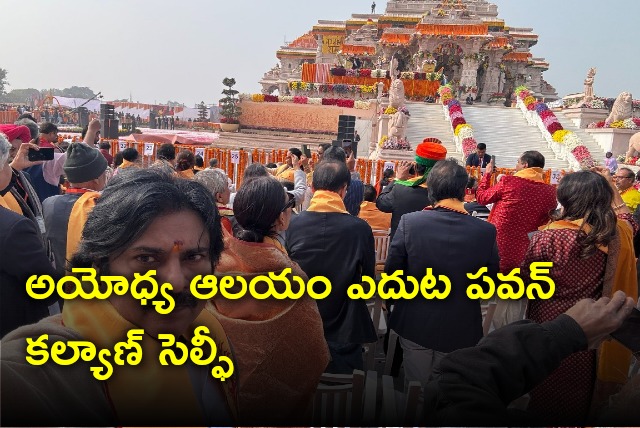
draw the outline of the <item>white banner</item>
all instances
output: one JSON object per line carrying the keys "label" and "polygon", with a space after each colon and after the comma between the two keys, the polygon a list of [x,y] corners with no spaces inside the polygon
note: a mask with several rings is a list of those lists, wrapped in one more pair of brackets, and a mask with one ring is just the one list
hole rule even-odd
{"label": "white banner", "polygon": [[231,151],[231,163],[235,164],[239,164],[240,162],[240,152],[238,151]]}
{"label": "white banner", "polygon": [[145,143],[144,146],[144,151],[143,155],[146,156],[153,156],[154,152],[154,147],[155,147],[154,143]]}

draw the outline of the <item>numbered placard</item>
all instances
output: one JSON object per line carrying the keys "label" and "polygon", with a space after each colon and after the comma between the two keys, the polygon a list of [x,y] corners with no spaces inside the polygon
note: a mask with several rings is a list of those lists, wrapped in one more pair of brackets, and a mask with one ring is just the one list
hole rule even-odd
{"label": "numbered placard", "polygon": [[127,147],[127,143],[125,142],[119,142],[119,151],[124,151]]}
{"label": "numbered placard", "polygon": [[553,185],[557,185],[562,177],[562,174],[560,170],[552,170],[551,176],[550,179],[550,184]]}
{"label": "numbered placard", "polygon": [[203,148],[196,148],[195,151],[195,155],[198,156],[198,155],[204,159],[205,151],[205,149]]}
{"label": "numbered placard", "polygon": [[388,169],[395,170],[395,163],[391,162],[385,162],[384,164],[383,171]]}
{"label": "numbered placard", "polygon": [[144,156],[153,156],[154,150],[155,145],[152,143],[145,143],[144,146]]}
{"label": "numbered placard", "polygon": [[239,164],[240,162],[240,152],[238,151],[231,151],[230,154],[231,159],[231,163],[235,164]]}

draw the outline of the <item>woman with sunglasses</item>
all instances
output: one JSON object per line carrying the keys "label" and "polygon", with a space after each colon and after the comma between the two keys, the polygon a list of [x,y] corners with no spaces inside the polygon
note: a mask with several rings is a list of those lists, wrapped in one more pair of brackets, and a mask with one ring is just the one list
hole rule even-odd
{"label": "woman with sunglasses", "polygon": [[[638,231],[638,226],[617,189],[609,170],[605,167],[598,167],[590,171],[582,171],[563,176],[557,189],[557,198],[562,208],[551,223],[543,227],[533,236],[524,260],[522,278],[529,278],[531,262],[553,262],[549,275],[556,285],[554,295],[548,300],[530,300],[526,318],[541,323],[553,319],[564,312],[578,301],[585,298],[611,297],[615,291],[621,290],[636,300],[638,296],[635,257],[633,247],[633,235]],[[616,385],[626,382],[631,355],[616,343],[604,343],[597,351],[586,351],[575,353],[564,360],[558,369],[532,391],[528,410],[537,413],[550,421],[579,423],[586,422],[592,404],[600,403],[615,390]]]}
{"label": "woman with sunglasses", "polygon": [[[315,302],[305,294],[300,300],[255,299],[250,294],[238,300],[229,300],[217,295],[206,307],[216,316],[223,326],[232,344],[237,363],[239,402],[238,420],[243,424],[307,424],[306,415],[320,377],[329,362],[329,354],[323,331],[322,321]],[[225,239],[225,250],[216,269],[216,276],[241,276],[248,282],[258,275],[279,274],[288,267],[293,272],[287,277],[294,292],[298,290],[293,274],[300,277],[307,283],[307,277],[297,264],[291,260],[279,239],[279,234],[288,228],[295,201],[276,179],[269,177],[259,177],[243,184],[237,194],[233,206],[236,220],[242,228],[234,237],[227,235]],[[273,281],[277,292],[285,292],[287,284],[283,281]],[[261,294],[267,290],[266,284],[262,281],[256,288]],[[237,292],[241,287],[237,285],[230,292]]]}

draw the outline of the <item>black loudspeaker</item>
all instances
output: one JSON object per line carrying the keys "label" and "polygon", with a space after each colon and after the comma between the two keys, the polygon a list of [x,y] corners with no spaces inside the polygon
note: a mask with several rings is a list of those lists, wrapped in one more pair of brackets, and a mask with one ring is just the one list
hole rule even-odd
{"label": "black loudspeaker", "polygon": [[89,125],[89,112],[87,108],[85,107],[79,107],[77,111],[78,117],[78,123],[79,127],[83,128]]}
{"label": "black loudspeaker", "polygon": [[150,111],[149,116],[149,127],[152,129],[156,129],[157,127],[157,116],[156,112],[152,111]]}
{"label": "black loudspeaker", "polygon": [[101,121],[101,137],[107,139],[118,139],[119,121],[118,119],[107,119]]}
{"label": "black loudspeaker", "polygon": [[352,140],[354,139],[355,126],[356,116],[341,115],[339,116],[338,129],[337,140],[340,141],[347,139]]}
{"label": "black loudspeaker", "polygon": [[101,104],[100,107],[100,118],[102,122],[103,122],[109,119],[115,119],[115,106],[110,104]]}

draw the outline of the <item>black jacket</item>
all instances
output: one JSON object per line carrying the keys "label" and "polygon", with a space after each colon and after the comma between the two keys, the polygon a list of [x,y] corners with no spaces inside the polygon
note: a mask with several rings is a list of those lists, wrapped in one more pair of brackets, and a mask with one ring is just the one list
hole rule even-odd
{"label": "black jacket", "polygon": [[4,208],[0,207],[0,337],[20,326],[34,323],[49,315],[48,306],[56,302],[57,294],[46,300],[36,300],[27,295],[26,282],[31,275],[50,275],[57,280],[55,271],[46,255],[40,236],[32,220]]}
{"label": "black jacket", "polygon": [[579,421],[545,421],[545,415],[537,415],[507,408],[508,404],[531,390],[557,368],[564,358],[577,351],[585,350],[587,346],[586,336],[578,324],[570,316],[562,314],[553,321],[537,324],[530,321],[517,322],[496,330],[480,341],[477,346],[455,351],[445,356],[435,370],[435,378],[425,387],[424,423],[435,426],[543,426],[563,424],[576,425]]}
{"label": "black jacket", "polygon": [[482,167],[486,167],[487,165],[491,160],[491,156],[485,153],[482,159],[481,160],[477,153],[472,153],[467,157],[466,162],[466,166],[471,166],[476,167],[480,166]]}
{"label": "black jacket", "polygon": [[47,198],[43,204],[44,219],[47,233],[46,235],[53,252],[56,270],[60,276],[65,275],[66,259],[67,239],[68,227],[70,215],[74,205],[82,194],[70,193],[63,195],[59,195]]}
{"label": "black jacket", "polygon": [[[360,283],[363,275],[375,277],[375,259],[374,240],[371,228],[364,220],[347,214],[304,211],[292,220],[287,231],[286,247],[291,259],[297,262],[310,279],[315,276],[326,276],[332,283],[332,292],[326,299],[317,300],[318,308],[323,321],[325,337],[327,341],[341,343],[373,343],[377,337],[373,324],[364,300],[352,300],[346,295],[350,284]],[[319,293],[321,284],[317,284],[316,289]]]}
{"label": "black jacket", "polygon": [[415,187],[410,187],[402,185],[397,185],[395,181],[385,187],[376,201],[376,206],[381,212],[392,213],[390,237],[393,238],[401,218],[405,214],[422,210],[430,204],[428,196],[428,190],[424,187],[417,186]]}
{"label": "black jacket", "polygon": [[[467,279],[467,273],[474,273],[487,266],[489,275],[495,278],[499,267],[499,260],[495,226],[471,216],[442,208],[404,215],[390,246],[384,272],[391,274],[397,270],[403,270],[405,275],[413,276],[420,282],[425,275],[427,268],[432,268],[433,276],[446,275],[451,283],[451,293],[444,299],[427,300],[420,294],[412,300],[402,299],[396,301],[389,325],[401,336],[426,348],[446,353],[462,348],[475,345],[482,336],[482,319],[479,300],[472,300],[467,297],[467,286],[473,283],[485,284],[481,278],[477,281]],[[438,289],[444,290],[443,282],[439,280]],[[407,285],[409,290],[413,290],[413,285]]]}

